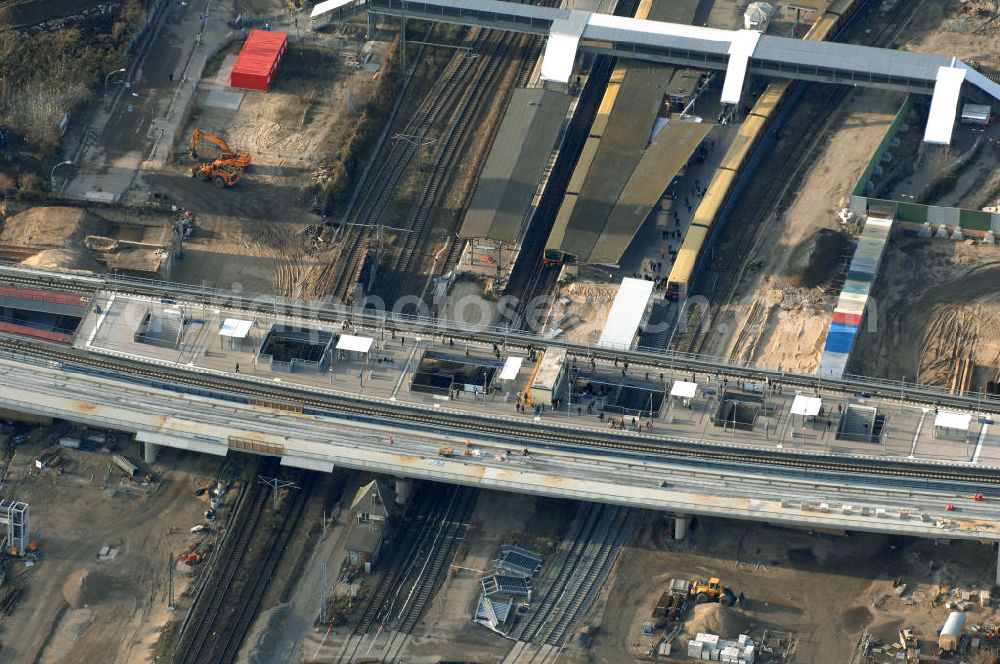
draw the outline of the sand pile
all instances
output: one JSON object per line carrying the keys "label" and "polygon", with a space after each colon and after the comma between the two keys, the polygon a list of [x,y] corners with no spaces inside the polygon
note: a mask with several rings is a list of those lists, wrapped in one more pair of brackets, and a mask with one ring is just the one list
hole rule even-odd
{"label": "sand pile", "polygon": [[22,261],[24,265],[49,269],[61,269],[69,271],[83,271],[97,273],[103,273],[107,270],[86,252],[76,249],[46,249]]}
{"label": "sand pile", "polygon": [[613,302],[619,288],[618,284],[601,285],[588,283],[575,282],[561,290],[561,294],[570,299],[577,304],[600,304]]}
{"label": "sand pile", "polygon": [[65,600],[73,609],[92,605],[111,599],[115,593],[116,587],[114,580],[100,572],[81,568],[74,571],[69,574],[63,586],[62,592]]}
{"label": "sand pile", "polygon": [[740,633],[744,633],[748,626],[748,622],[738,610],[715,603],[706,603],[708,604],[695,605],[689,613],[689,617],[684,629],[687,633],[693,636],[699,633],[707,633],[716,634],[725,639],[737,638]]}
{"label": "sand pile", "polygon": [[82,244],[83,237],[88,234],[99,234],[104,225],[82,208],[51,206],[42,206],[27,209],[6,219],[0,237],[0,244],[35,247],[61,247]]}

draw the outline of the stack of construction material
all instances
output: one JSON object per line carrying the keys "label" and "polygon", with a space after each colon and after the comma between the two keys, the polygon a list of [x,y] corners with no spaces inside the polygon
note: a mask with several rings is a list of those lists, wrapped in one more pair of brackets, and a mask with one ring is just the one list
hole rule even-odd
{"label": "stack of construction material", "polygon": [[755,656],[755,646],[752,640],[746,635],[740,635],[737,641],[729,641],[720,639],[718,635],[705,633],[698,633],[696,638],[688,642],[688,657],[712,661],[717,661],[727,664],[754,664]]}
{"label": "stack of construction material", "polygon": [[848,276],[838,300],[820,361],[819,376],[840,379],[844,374],[849,356],[861,327],[871,288],[875,279],[895,218],[895,212],[871,210],[849,266]]}
{"label": "stack of construction material", "polygon": [[270,87],[278,66],[283,59],[287,50],[287,33],[254,29],[250,31],[231,73],[230,82],[232,87],[253,89],[267,91]]}

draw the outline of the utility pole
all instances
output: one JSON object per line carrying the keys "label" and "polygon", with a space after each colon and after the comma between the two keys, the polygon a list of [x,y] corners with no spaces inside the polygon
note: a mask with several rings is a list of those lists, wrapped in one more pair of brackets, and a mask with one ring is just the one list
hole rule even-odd
{"label": "utility pole", "polygon": [[174,594],[174,558],[172,552],[168,551],[167,562],[167,595],[168,593],[167,607],[170,611],[175,609]]}
{"label": "utility pole", "polygon": [[397,228],[381,224],[366,224],[344,223],[343,226],[353,226],[365,229],[375,229],[377,242],[376,256],[370,267],[368,285],[368,291],[373,290],[377,267],[381,260],[385,242],[385,231],[389,230],[401,233],[409,233],[414,232],[409,229]]}
{"label": "utility pole", "polygon": [[279,490],[287,488],[288,489],[298,489],[300,488],[294,481],[282,480],[276,477],[272,478],[268,478],[263,476],[258,476],[259,481],[273,489],[273,511],[277,513],[277,502]]}
{"label": "utility pole", "polygon": [[327,599],[328,577],[328,561],[324,560],[323,564],[321,590],[320,605],[320,623],[324,625],[327,621]]}

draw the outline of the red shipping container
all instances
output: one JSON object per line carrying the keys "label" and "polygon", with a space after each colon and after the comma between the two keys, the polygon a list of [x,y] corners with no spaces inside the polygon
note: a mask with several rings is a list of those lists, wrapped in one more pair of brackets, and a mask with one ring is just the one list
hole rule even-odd
{"label": "red shipping container", "polygon": [[275,32],[254,29],[250,32],[231,72],[230,83],[232,87],[245,88],[267,91],[271,85],[277,67],[285,55],[287,48],[287,33]]}
{"label": "red shipping container", "polygon": [[833,323],[840,323],[848,325],[860,325],[862,317],[862,315],[843,312],[835,311],[833,315]]}

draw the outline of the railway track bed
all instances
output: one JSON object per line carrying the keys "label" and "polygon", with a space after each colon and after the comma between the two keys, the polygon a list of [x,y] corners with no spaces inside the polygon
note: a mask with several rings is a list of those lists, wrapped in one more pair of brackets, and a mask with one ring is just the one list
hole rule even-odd
{"label": "railway track bed", "polygon": [[363,661],[372,662],[398,662],[409,639],[446,577],[456,553],[464,538],[479,492],[473,488],[426,483],[417,488],[409,507],[409,515],[399,527],[390,551],[379,564],[382,570],[363,601],[357,619],[334,660],[339,663]]}
{"label": "railway track bed", "polygon": [[[269,488],[256,481],[247,486],[231,519],[224,542],[213,560],[175,644],[171,661],[180,664],[200,664],[204,662],[227,664],[236,661],[245,637],[256,618],[269,582],[277,567],[305,508],[312,482],[312,474],[300,473],[301,489],[289,492],[279,514],[269,514],[272,503]],[[279,465],[272,460],[267,460],[260,465],[263,472],[274,473]]]}

